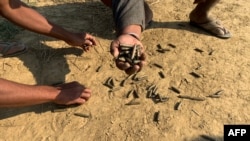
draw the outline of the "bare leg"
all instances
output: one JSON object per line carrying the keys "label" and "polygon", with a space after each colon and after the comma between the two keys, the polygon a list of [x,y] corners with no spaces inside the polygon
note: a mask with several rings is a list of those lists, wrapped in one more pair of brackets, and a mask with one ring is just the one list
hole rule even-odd
{"label": "bare leg", "polygon": [[220,38],[227,39],[231,37],[231,35],[229,31],[216,20],[213,19],[209,17],[209,14],[210,10],[221,0],[195,0],[194,4],[198,3],[197,4],[197,6],[191,12],[189,16],[190,18],[190,23],[195,26],[201,28],[206,31],[215,36]]}
{"label": "bare leg", "polygon": [[151,20],[152,22],[153,17],[153,13],[149,6],[146,2],[144,2],[145,15],[145,19],[146,27],[147,27],[149,23],[150,25]]}
{"label": "bare leg", "polygon": [[196,0],[197,5],[194,10],[190,13],[190,20],[197,23],[205,23],[209,21],[210,20],[212,19],[209,19],[208,15],[210,11],[220,0]]}

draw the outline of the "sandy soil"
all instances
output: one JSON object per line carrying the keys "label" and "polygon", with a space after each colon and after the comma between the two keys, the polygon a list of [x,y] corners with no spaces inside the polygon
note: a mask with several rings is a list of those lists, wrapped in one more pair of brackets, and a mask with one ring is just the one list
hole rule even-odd
{"label": "sandy soil", "polygon": [[[109,44],[115,36],[113,28],[112,14],[110,9],[98,1],[88,1],[80,0],[73,2],[69,0],[27,0],[29,5],[40,12],[52,21],[72,31],[86,31],[95,35],[99,44],[87,54],[78,48],[72,48],[64,42],[30,32],[26,30],[21,30],[15,35],[13,40],[18,40],[26,44],[29,48],[28,53],[12,58],[0,59],[0,77],[26,84],[43,84],[50,85],[63,82],[78,81],[91,88],[93,92],[92,98],[85,104],[81,106],[64,107],[64,112],[53,111],[60,107],[51,103],[19,108],[0,109],[0,141],[24,141],[28,140],[37,141],[116,141],[120,140],[133,141],[205,141],[209,140],[223,141],[223,125],[228,124],[250,124],[250,47],[250,15],[249,4],[247,0],[223,0],[212,10],[213,17],[220,20],[231,31],[233,38],[226,40],[219,39],[189,25],[188,20],[189,13],[194,7],[191,0],[152,0],[148,1],[154,13],[154,21],[150,28],[144,32],[142,41],[146,48],[148,57],[147,64],[137,76],[128,78],[126,74],[116,68],[109,51]],[[154,84],[159,88],[155,91],[168,101],[159,102],[154,98],[147,98],[147,88]],[[113,79],[116,90],[110,93],[110,89],[102,84],[110,77]],[[186,95],[198,98],[203,98],[202,101],[180,98],[179,95]],[[156,50],[159,43],[164,48],[169,50],[162,54]],[[138,101],[139,105],[125,105],[134,99]],[[221,90],[219,98],[206,97],[214,94]],[[88,118],[76,116],[75,113],[90,115]],[[127,94],[131,90],[135,90],[138,95]],[[169,88],[176,87],[180,92],[179,94]],[[159,122],[154,116],[159,111]],[[194,77],[191,72],[197,73],[200,77]],[[122,86],[119,85],[126,79],[126,83]],[[163,79],[159,73],[163,73],[165,77]],[[137,82],[141,77],[146,79]],[[174,48],[168,44],[174,44]],[[157,64],[162,67],[154,66]]]}

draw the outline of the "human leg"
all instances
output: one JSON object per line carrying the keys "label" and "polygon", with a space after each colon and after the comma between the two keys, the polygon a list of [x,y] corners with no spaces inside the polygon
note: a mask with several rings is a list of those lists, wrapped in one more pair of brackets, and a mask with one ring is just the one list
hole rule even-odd
{"label": "human leg", "polygon": [[192,11],[190,14],[190,20],[197,23],[204,23],[210,20],[208,16],[210,11],[220,0],[195,0],[194,4],[198,4],[197,5]]}
{"label": "human leg", "polygon": [[141,30],[144,30],[146,25],[145,7],[144,0],[123,0],[121,1],[117,0],[113,0],[112,3],[112,8],[114,19],[114,21],[116,25],[116,29],[118,33],[126,27],[130,25],[137,25],[141,26]]}
{"label": "human leg", "polygon": [[209,17],[209,14],[210,10],[221,0],[195,0],[195,2],[194,3],[198,5],[191,11],[189,18],[190,16],[190,20],[191,24],[197,27],[201,28],[214,35],[220,38],[222,38],[226,39],[231,37],[231,35],[229,31],[222,26],[219,22],[214,20]]}
{"label": "human leg", "polygon": [[153,13],[149,6],[146,2],[144,2],[145,16],[146,27],[149,25],[153,18]]}

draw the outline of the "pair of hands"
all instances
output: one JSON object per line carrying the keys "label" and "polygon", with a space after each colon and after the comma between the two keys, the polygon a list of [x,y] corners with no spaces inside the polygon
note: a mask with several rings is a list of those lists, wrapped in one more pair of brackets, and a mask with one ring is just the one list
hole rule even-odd
{"label": "pair of hands", "polygon": [[[87,88],[81,84],[75,81],[74,82],[66,83],[55,86],[55,89],[56,87],[58,93],[53,102],[57,104],[67,105],[76,104],[84,104],[91,96],[91,90]],[[70,45],[75,46],[81,47],[86,52],[90,50],[90,46],[91,47],[96,45],[96,41],[94,37],[91,35],[87,33],[72,33],[70,37],[65,42]]]}
{"label": "pair of hands", "polygon": [[[71,83],[67,83],[56,86],[56,89],[60,91],[59,92],[54,101],[55,103],[60,104],[68,105],[75,104],[82,104],[86,102],[91,96],[91,90],[89,89],[77,82],[69,82]],[[141,61],[140,63],[133,66],[131,66],[128,62],[120,61],[116,59],[115,62],[117,67],[121,70],[125,71],[129,75],[140,71],[145,63],[146,56],[145,55],[143,46],[141,42],[137,39],[128,34],[124,34],[113,40],[110,46],[110,53],[116,58],[118,57],[119,53],[119,45],[122,44],[135,45],[139,45],[142,47],[140,59]],[[75,39],[70,42],[66,42],[69,44],[74,46],[78,46],[82,47],[85,51],[89,51],[90,47],[96,45],[96,41],[94,37],[91,35],[86,33],[82,33],[80,34],[75,34]]]}

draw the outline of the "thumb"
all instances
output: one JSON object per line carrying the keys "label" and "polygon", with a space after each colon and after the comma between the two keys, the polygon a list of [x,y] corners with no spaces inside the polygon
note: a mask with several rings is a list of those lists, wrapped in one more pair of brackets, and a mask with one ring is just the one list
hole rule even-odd
{"label": "thumb", "polygon": [[114,57],[118,57],[119,53],[119,42],[117,41],[112,41],[110,47],[110,52]]}
{"label": "thumb", "polygon": [[84,43],[85,46],[92,46],[94,44],[89,40],[85,40]]}

